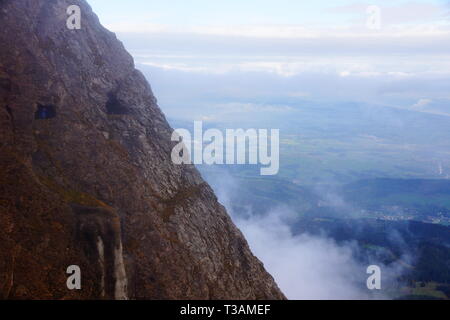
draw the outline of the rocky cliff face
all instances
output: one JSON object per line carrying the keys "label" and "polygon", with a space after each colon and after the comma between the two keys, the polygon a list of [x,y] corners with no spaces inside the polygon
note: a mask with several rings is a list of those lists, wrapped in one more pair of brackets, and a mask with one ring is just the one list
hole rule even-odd
{"label": "rocky cliff face", "polygon": [[[113,34],[103,28],[85,0],[0,0],[0,298],[63,299],[126,299],[279,299],[284,297],[261,263],[252,255],[244,238],[194,167],[173,165],[170,158],[173,145],[170,139],[172,131],[158,107],[150,87],[140,72],[134,68],[133,60]],[[68,290],[66,268],[71,265],[81,266],[82,290]],[[82,26],[80,30],[68,30],[66,9],[71,5],[81,6]]]}

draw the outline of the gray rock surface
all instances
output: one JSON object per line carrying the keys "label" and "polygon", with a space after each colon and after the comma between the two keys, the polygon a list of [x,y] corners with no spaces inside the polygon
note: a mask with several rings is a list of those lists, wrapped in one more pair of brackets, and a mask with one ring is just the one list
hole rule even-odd
{"label": "gray rock surface", "polygon": [[[284,299],[283,295],[258,259],[253,256],[244,237],[233,223],[211,189],[193,166],[178,166],[171,163],[170,155],[173,144],[170,140],[172,131],[159,108],[149,85],[141,73],[135,69],[132,58],[112,33],[103,28],[85,0],[0,0],[0,231],[0,298],[19,299]],[[70,30],[66,27],[67,7],[74,4],[82,8],[82,30]],[[68,265],[79,265],[82,272],[82,289],[70,291],[66,286]],[[46,110],[47,119],[39,119],[41,110]]]}

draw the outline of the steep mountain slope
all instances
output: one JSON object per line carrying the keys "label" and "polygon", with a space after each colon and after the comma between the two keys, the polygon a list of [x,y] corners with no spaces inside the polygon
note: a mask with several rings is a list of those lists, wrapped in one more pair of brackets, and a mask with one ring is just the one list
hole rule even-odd
{"label": "steep mountain slope", "polygon": [[[170,155],[173,144],[170,140],[172,131],[158,107],[150,87],[140,72],[134,68],[133,60],[113,34],[103,28],[85,0],[0,0],[0,228],[0,298],[63,299],[123,298],[140,299],[278,299],[285,298],[261,263],[252,254],[243,236],[234,225],[210,188],[193,166],[178,166],[171,163]],[[82,290],[67,290],[66,267],[79,264],[82,275]],[[71,5],[81,6],[81,30],[70,30],[66,27],[67,9]]]}

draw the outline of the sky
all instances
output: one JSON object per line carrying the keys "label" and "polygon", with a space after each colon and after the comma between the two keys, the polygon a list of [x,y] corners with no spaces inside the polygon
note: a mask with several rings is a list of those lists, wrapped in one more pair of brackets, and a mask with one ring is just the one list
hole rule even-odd
{"label": "sky", "polygon": [[[130,0],[125,3],[119,0],[90,0],[89,2],[100,15],[108,26],[114,26],[118,30],[127,26],[132,30],[137,26],[144,24],[166,26],[180,26],[185,27],[214,25],[218,26],[243,25],[268,25],[275,24],[288,25],[343,26],[353,24],[364,16],[366,8],[370,5],[376,5],[386,10],[389,23],[395,22],[400,23],[428,22],[432,20],[437,20],[448,12],[447,1],[437,0],[418,0],[414,1],[394,0],[369,1],[353,0],[302,1],[284,0],[229,0],[225,1],[195,0],[186,1],[180,0],[157,1],[153,0]],[[143,32],[146,30],[137,30]]]}
{"label": "sky", "polygon": [[[137,0],[88,0],[106,27],[116,33],[134,57],[138,66],[149,79],[163,110],[171,117],[188,117],[195,114],[197,121],[206,108],[218,110],[225,105],[250,104],[258,105],[276,100],[282,105],[285,97],[316,101],[353,101],[386,105],[392,107],[439,114],[450,114],[450,21],[450,2],[441,0],[348,1],[236,0],[219,1],[197,0],[185,1],[177,0],[159,1]],[[379,29],[369,24],[368,6],[376,6],[380,11]],[[193,111],[186,113],[186,105]]]}

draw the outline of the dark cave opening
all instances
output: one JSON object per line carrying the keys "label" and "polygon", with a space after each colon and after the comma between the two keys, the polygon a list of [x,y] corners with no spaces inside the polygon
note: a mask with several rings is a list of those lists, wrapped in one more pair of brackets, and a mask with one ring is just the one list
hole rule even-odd
{"label": "dark cave opening", "polygon": [[106,104],[106,109],[108,114],[119,115],[123,115],[130,114],[130,110],[118,99],[115,93],[109,93],[108,96],[108,100]]}
{"label": "dark cave opening", "polygon": [[38,107],[36,112],[35,113],[35,119],[41,120],[45,119],[49,119],[57,117],[56,116],[56,111],[55,106],[51,105],[44,105],[38,104]]}

